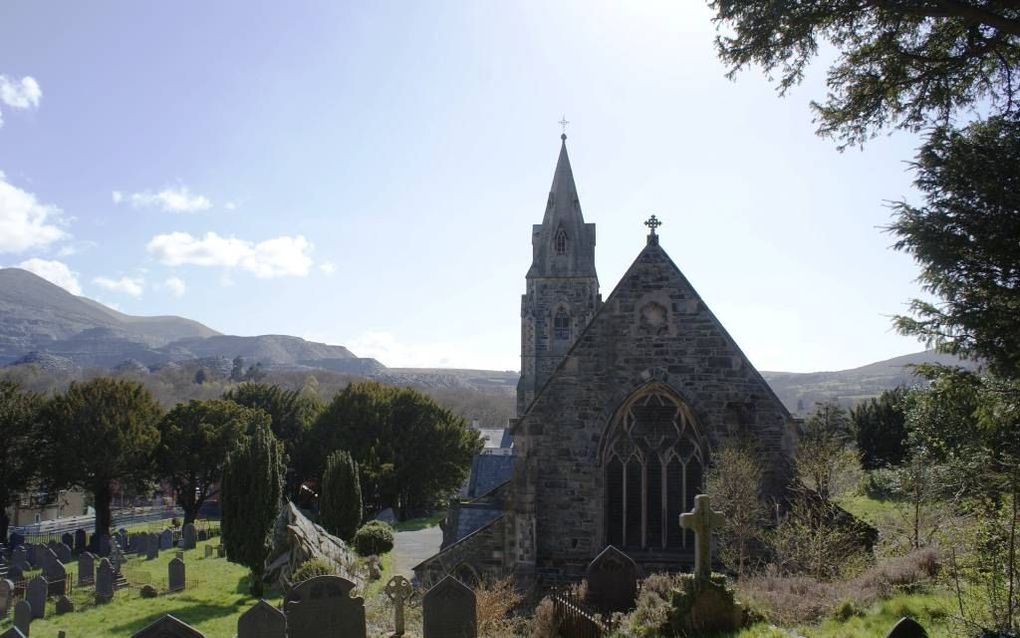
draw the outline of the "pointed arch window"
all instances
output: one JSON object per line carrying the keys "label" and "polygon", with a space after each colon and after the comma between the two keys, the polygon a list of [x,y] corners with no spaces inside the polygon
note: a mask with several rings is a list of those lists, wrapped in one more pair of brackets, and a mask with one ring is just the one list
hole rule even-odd
{"label": "pointed arch window", "polygon": [[705,452],[693,415],[687,407],[665,390],[651,390],[630,400],[608,433],[603,447],[603,470],[605,474],[605,519],[607,543],[630,550],[665,551],[692,551],[694,539],[678,525],[678,515],[693,508],[694,496],[702,490],[705,461]]}
{"label": "pointed arch window", "polygon": [[560,308],[555,314],[553,322],[553,331],[555,340],[565,340],[569,341],[571,337],[571,322],[569,314],[564,309]]}
{"label": "pointed arch window", "polygon": [[561,227],[557,232],[554,238],[554,250],[557,255],[565,255],[567,248],[567,234]]}

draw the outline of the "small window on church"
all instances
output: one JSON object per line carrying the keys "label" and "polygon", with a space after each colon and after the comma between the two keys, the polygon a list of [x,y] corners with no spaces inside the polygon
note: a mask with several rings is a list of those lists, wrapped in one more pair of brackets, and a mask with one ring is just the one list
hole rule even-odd
{"label": "small window on church", "polygon": [[559,229],[554,240],[554,248],[557,255],[563,255],[566,253],[567,241],[567,235],[563,229]]}
{"label": "small window on church", "polygon": [[558,340],[569,340],[571,331],[570,320],[570,316],[562,309],[557,312],[554,318],[554,338]]}

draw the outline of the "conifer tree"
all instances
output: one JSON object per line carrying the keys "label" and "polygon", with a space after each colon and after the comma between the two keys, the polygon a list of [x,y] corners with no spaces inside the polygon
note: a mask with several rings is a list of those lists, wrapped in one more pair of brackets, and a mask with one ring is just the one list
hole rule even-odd
{"label": "conifer tree", "polygon": [[358,467],[349,453],[343,450],[337,450],[328,457],[320,491],[320,509],[322,526],[328,531],[347,541],[351,540],[360,525],[362,517],[362,498]]}
{"label": "conifer tree", "polygon": [[284,468],[282,446],[265,424],[259,424],[250,436],[243,437],[229,456],[224,468],[221,488],[222,526],[223,541],[229,561],[247,566],[251,571],[250,582],[251,593],[255,596],[262,596],[265,560],[271,548],[274,523],[279,513],[283,492]]}

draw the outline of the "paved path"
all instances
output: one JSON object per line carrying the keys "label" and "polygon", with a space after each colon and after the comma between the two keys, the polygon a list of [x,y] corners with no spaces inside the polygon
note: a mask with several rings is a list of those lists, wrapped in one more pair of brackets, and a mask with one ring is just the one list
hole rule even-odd
{"label": "paved path", "polygon": [[413,576],[412,568],[422,561],[438,552],[442,541],[442,533],[441,528],[437,525],[419,530],[396,532],[394,540],[394,557],[393,574],[402,574],[409,578]]}

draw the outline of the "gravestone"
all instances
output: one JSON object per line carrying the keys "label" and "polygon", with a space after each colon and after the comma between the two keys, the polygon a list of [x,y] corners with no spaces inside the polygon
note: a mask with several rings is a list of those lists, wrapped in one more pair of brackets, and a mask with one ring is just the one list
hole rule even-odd
{"label": "gravestone", "polygon": [[22,567],[16,565],[12,565],[8,567],[7,576],[9,579],[17,583],[24,580],[24,572]]}
{"label": "gravestone", "polygon": [[261,600],[239,617],[237,624],[237,638],[287,638],[287,622],[286,617],[282,612],[263,600]]}
{"label": "gravestone", "polygon": [[204,556],[205,558],[209,558],[213,556],[214,550],[213,546],[208,544],[207,543],[204,547]]}
{"label": "gravestone", "polygon": [[14,582],[8,579],[0,579],[0,619],[6,618],[13,604],[13,598],[15,585]]}
{"label": "gravestone", "polygon": [[28,566],[28,559],[27,550],[23,547],[16,547],[12,552],[10,564],[11,567],[17,567],[23,571]]}
{"label": "gravestone", "polygon": [[20,630],[25,636],[29,636],[29,629],[33,616],[32,605],[26,600],[20,600],[14,605],[13,626]]}
{"label": "gravestone", "polygon": [[45,608],[48,590],[48,583],[44,577],[38,576],[30,581],[26,589],[25,599],[31,606],[33,618],[43,618],[45,614]]}
{"label": "gravestone", "polygon": [[108,557],[110,553],[111,549],[111,541],[110,537],[106,534],[101,534],[98,539],[97,547],[98,549],[98,555],[104,557]]}
{"label": "gravestone", "polygon": [[182,621],[171,615],[166,615],[132,635],[132,638],[206,638],[202,633]]}
{"label": "gravestone", "polygon": [[915,619],[908,617],[902,617],[894,626],[887,635],[886,638],[929,638],[926,631]]}
{"label": "gravestone", "polygon": [[452,576],[446,576],[425,594],[422,602],[423,624],[423,638],[477,638],[477,621],[476,600],[474,592]]}
{"label": "gravestone", "polygon": [[615,547],[611,545],[605,548],[587,567],[585,578],[588,584],[587,602],[601,614],[610,614],[616,612],[624,612],[633,609],[636,600],[639,575],[638,567],[631,558]]}
{"label": "gravestone", "polygon": [[74,547],[74,535],[69,532],[66,532],[62,535],[61,540],[62,544],[66,545],[69,549]]}
{"label": "gravestone", "polygon": [[125,560],[124,554],[119,543],[115,539],[111,546],[109,557],[111,564],[115,572],[119,573],[122,566]]}
{"label": "gravestone", "polygon": [[340,636],[347,638],[366,638],[366,625],[364,599],[360,597],[352,597],[351,593],[355,586],[353,582],[338,576],[317,576],[301,582],[292,589],[285,602],[284,609],[287,618],[288,636],[292,638],[334,638]]}
{"label": "gravestone", "polygon": [[71,562],[72,558],[72,551],[70,546],[64,543],[60,543],[55,546],[53,550],[55,553],[58,560],[63,563]]}
{"label": "gravestone", "polygon": [[119,528],[116,534],[116,539],[121,546],[122,550],[127,551],[129,538],[126,528]]}
{"label": "gravestone", "polygon": [[138,554],[140,557],[148,553],[148,544],[149,538],[148,534],[140,533],[132,536],[130,544],[131,550]]}
{"label": "gravestone", "polygon": [[61,595],[56,601],[55,608],[57,614],[62,614],[74,612],[75,606],[72,600],[65,595]]}
{"label": "gravestone", "polygon": [[405,622],[404,607],[405,603],[412,595],[414,590],[410,582],[403,575],[396,575],[389,580],[384,589],[384,592],[394,605],[394,632],[393,636],[396,638],[403,636],[405,629]]}
{"label": "gravestone", "polygon": [[200,542],[208,540],[208,531],[204,528],[198,530],[198,537],[197,537]]}
{"label": "gravestone", "polygon": [[95,597],[97,605],[108,602],[114,597],[114,571],[110,562],[107,558],[101,558],[96,569],[95,584]]}
{"label": "gravestone", "polygon": [[186,583],[186,567],[184,561],[179,558],[173,558],[168,565],[168,588],[170,592],[184,591]]}
{"label": "gravestone", "polygon": [[183,526],[181,539],[180,543],[180,547],[185,550],[195,549],[197,541],[197,529],[193,523],[188,523]]}
{"label": "gravestone", "polygon": [[25,538],[23,535],[17,532],[13,532],[9,534],[8,545],[11,547],[17,547],[24,544]]}
{"label": "gravestone", "polygon": [[[22,633],[17,627],[12,626],[2,633],[0,633],[0,638],[27,638],[26,634]],[[57,638],[64,638],[61,631],[61,635]]]}
{"label": "gravestone", "polygon": [[73,544],[75,553],[80,554],[87,550],[87,535],[84,529],[77,529],[74,533],[74,544]]}
{"label": "gravestone", "polygon": [[156,598],[158,595],[158,591],[154,586],[150,584],[145,584],[140,589],[140,596],[143,598]]}
{"label": "gravestone", "polygon": [[149,560],[153,560],[159,557],[159,553],[161,544],[161,536],[154,533],[149,535],[147,543],[147,549],[148,551],[146,557]]}
{"label": "gravestone", "polygon": [[177,550],[175,553],[175,557],[180,560],[183,561],[185,558],[185,552],[182,550]]}
{"label": "gravestone", "polygon": [[34,544],[30,544],[26,546],[26,552],[28,564],[35,566],[39,566],[39,554],[38,556],[39,548]]}
{"label": "gravestone", "polygon": [[95,556],[91,553],[86,551],[79,555],[78,564],[78,586],[92,584],[95,578]]}
{"label": "gravestone", "polygon": [[694,510],[680,515],[679,523],[682,528],[694,531],[695,535],[695,557],[694,576],[700,580],[708,580],[711,575],[711,531],[725,523],[722,514],[711,509],[710,497],[705,494],[695,495]]}
{"label": "gravestone", "polygon": [[[52,554],[47,560],[43,570],[43,576],[48,583],[48,590],[49,596],[58,596],[66,593],[66,569],[56,556]],[[48,552],[52,553],[49,549]]]}
{"label": "gravestone", "polygon": [[217,555],[219,558],[223,558],[226,556],[226,552],[225,547],[221,542],[217,547]]}
{"label": "gravestone", "polygon": [[166,529],[159,534],[159,549],[170,549],[173,545],[173,535],[172,530]]}

